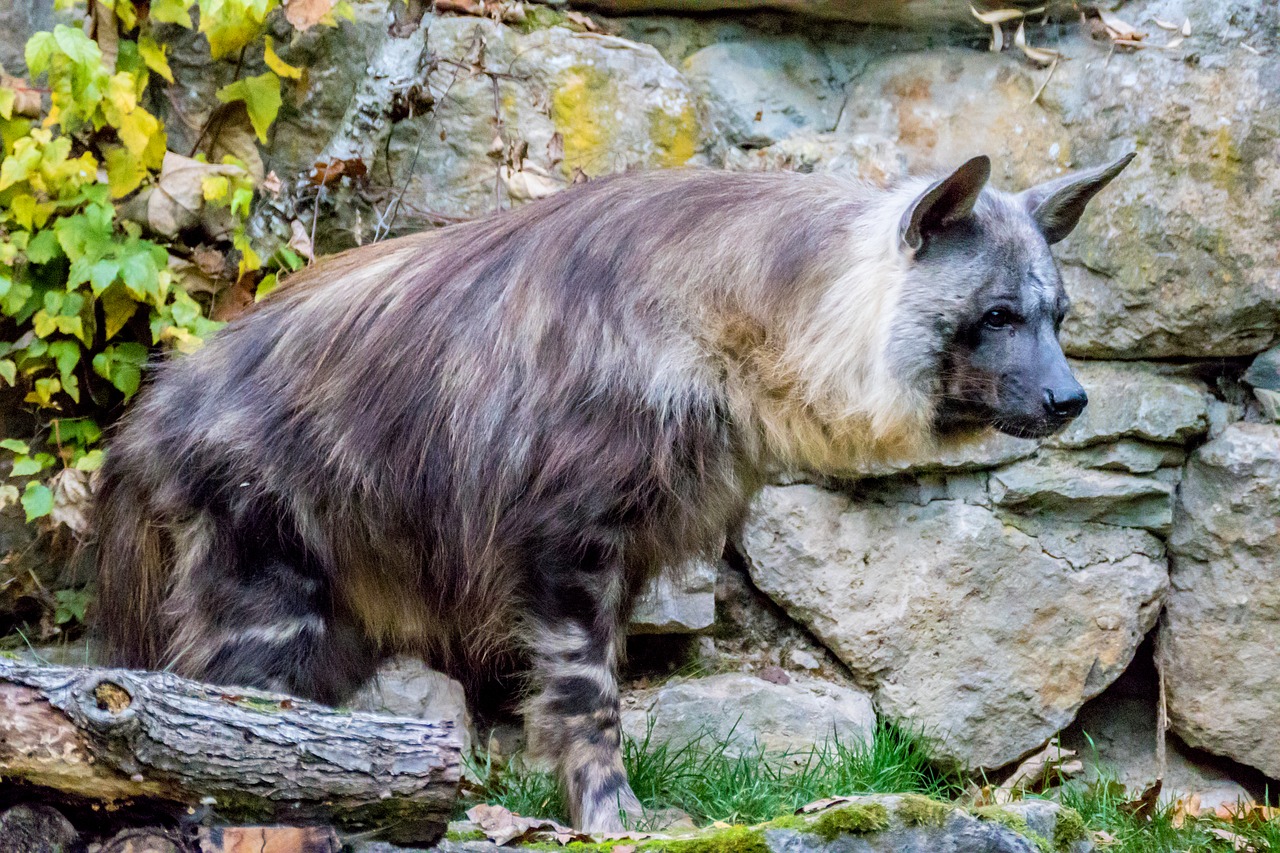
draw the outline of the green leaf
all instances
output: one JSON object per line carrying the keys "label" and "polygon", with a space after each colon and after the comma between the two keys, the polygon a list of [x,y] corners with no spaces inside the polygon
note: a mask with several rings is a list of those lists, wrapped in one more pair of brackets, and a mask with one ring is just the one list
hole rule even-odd
{"label": "green leaf", "polygon": [[77,342],[70,340],[60,340],[49,344],[49,354],[54,358],[65,388],[69,376],[81,359],[81,348]]}
{"label": "green leaf", "polygon": [[[10,359],[0,360],[0,378],[2,378],[11,386],[16,385],[16,366],[14,361]],[[0,446],[4,446],[1,442]]]}
{"label": "green leaf", "polygon": [[30,262],[37,264],[46,264],[61,254],[57,236],[54,230],[43,230],[34,235],[28,244],[27,251],[27,257]]}
{"label": "green leaf", "polygon": [[216,97],[223,103],[238,101],[244,101],[251,122],[260,141],[265,144],[267,140],[267,132],[277,116],[282,103],[280,79],[276,74],[269,71],[263,74],[243,79],[223,87],[216,92]]}
{"label": "green leaf", "polygon": [[37,474],[51,466],[55,458],[49,453],[40,453],[33,456],[20,455],[15,458],[10,475],[11,477],[30,476]]}
{"label": "green leaf", "polygon": [[105,458],[104,452],[100,449],[94,449],[87,452],[82,456],[76,460],[73,466],[76,470],[91,472],[100,468]]}
{"label": "green leaf", "polygon": [[5,449],[16,453],[25,455],[30,453],[30,449],[27,443],[13,438],[0,440],[0,449]]}
{"label": "green leaf", "polygon": [[93,358],[92,365],[95,373],[110,381],[128,399],[135,393],[140,385],[141,367],[147,359],[147,349],[139,344],[131,342],[109,346]]}
{"label": "green leaf", "polygon": [[26,513],[26,520],[30,522],[40,517],[48,515],[53,510],[54,500],[52,491],[45,485],[33,481],[27,483],[26,487],[21,499],[22,505]]}

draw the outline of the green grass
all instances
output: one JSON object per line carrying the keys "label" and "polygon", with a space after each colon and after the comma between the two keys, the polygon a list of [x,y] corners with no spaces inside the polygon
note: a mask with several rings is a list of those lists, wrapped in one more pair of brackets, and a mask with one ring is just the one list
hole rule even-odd
{"label": "green grass", "polygon": [[1217,829],[1236,834],[1258,851],[1280,851],[1280,822],[1224,821],[1209,817],[1189,818],[1179,827],[1174,826],[1174,810],[1170,807],[1157,809],[1150,817],[1133,817],[1123,807],[1132,795],[1111,779],[1103,778],[1092,784],[1068,783],[1060,791],[1058,798],[1060,802],[1077,810],[1089,829],[1105,831],[1116,839],[1116,843],[1099,848],[1107,853],[1215,853],[1235,850],[1232,841],[1213,835],[1209,830]]}
{"label": "green grass", "polygon": [[[804,752],[772,756],[757,748],[731,756],[728,740],[706,737],[682,747],[653,742],[650,736],[624,741],[624,759],[635,793],[648,810],[680,809],[701,826],[717,821],[750,826],[793,814],[799,806],[830,796],[883,793],[925,795],[935,801],[953,801],[963,790],[962,776],[941,770],[930,760],[921,738],[891,725],[880,724],[870,745],[836,740]],[[1070,781],[1043,794],[1077,811],[1089,832],[1106,831],[1116,842],[1098,848],[1101,853],[1226,853],[1234,849],[1232,841],[1213,835],[1213,829],[1234,833],[1260,853],[1280,853],[1280,822],[1223,821],[1210,817],[1190,818],[1175,828],[1173,808],[1158,809],[1150,818],[1132,816],[1123,808],[1137,793],[1127,792],[1113,779],[1104,778],[1091,784]],[[518,759],[506,768],[472,767],[486,783],[468,792],[458,814],[480,801],[501,805],[521,815],[547,817],[567,823],[567,808],[551,774],[531,770]],[[908,824],[936,825],[945,819],[945,808],[919,797],[905,807]],[[826,818],[833,833],[852,816],[835,812]]]}
{"label": "green grass", "polygon": [[[633,788],[644,807],[655,810],[678,809],[690,815],[699,826],[718,821],[735,824],[756,824],[793,812],[802,805],[827,796],[879,793],[919,793],[946,801],[960,793],[960,777],[938,770],[930,761],[919,737],[884,723],[877,727],[871,744],[833,740],[804,752],[769,754],[757,747],[732,756],[727,739],[702,738],[686,745],[655,744],[649,734],[640,739],[624,740],[624,761]],[[480,801],[503,806],[519,814],[567,820],[567,809],[551,775],[532,770],[517,759],[505,770],[486,765],[472,768],[485,783],[465,797],[462,811]]]}

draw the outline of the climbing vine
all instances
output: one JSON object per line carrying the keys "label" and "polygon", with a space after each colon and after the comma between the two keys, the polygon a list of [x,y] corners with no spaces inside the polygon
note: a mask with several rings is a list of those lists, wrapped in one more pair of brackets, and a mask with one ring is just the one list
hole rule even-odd
{"label": "climbing vine", "polygon": [[[9,480],[0,485],[0,507],[19,502],[29,522],[83,532],[90,474],[103,463],[102,428],[139,389],[147,362],[160,350],[192,351],[218,327],[217,295],[229,286],[260,294],[274,286],[275,270],[300,266],[299,255],[285,248],[264,261],[253,248],[245,228],[262,177],[256,152],[221,153],[215,163],[203,152],[187,156],[169,149],[164,123],[150,110],[164,85],[175,81],[164,35],[194,29],[205,36],[211,60],[234,59],[237,78],[217,91],[219,122],[246,121],[246,137],[264,143],[283,101],[282,78],[298,78],[303,72],[282,60],[267,30],[283,18],[297,31],[352,16],[348,4],[320,0],[226,0],[90,0],[83,10],[59,0],[59,11],[83,26],[62,25],[34,35],[26,45],[27,80],[0,73],[0,380],[35,416],[30,436],[0,440],[0,449],[11,464]],[[240,75],[247,59],[260,58],[267,71],[251,76]],[[196,231],[202,234],[197,247],[187,238]]]}

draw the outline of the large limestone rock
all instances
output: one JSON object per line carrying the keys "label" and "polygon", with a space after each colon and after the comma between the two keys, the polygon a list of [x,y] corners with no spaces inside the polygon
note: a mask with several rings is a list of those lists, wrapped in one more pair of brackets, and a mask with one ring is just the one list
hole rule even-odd
{"label": "large limestone rock", "polygon": [[715,587],[718,565],[697,559],[677,572],[662,574],[650,584],[636,604],[629,627],[630,634],[681,634],[696,633],[712,626],[715,621]]}
{"label": "large limestone rock", "polygon": [[26,72],[24,53],[26,41],[35,32],[53,29],[55,17],[53,3],[48,0],[6,0],[0,7],[0,68],[11,75],[24,76]]}
{"label": "large limestone rock", "polygon": [[[576,0],[578,5],[613,13],[630,14],[653,12],[696,13],[769,9],[805,16],[831,20],[927,28],[955,28],[976,29],[979,25],[969,11],[968,4],[954,0]],[[1072,12],[1072,4],[1063,0],[1032,2],[1025,0],[1004,0],[997,4],[979,2],[979,6],[999,6],[1003,8],[1042,9],[1046,7],[1055,17]]]}
{"label": "large limestone rock", "polygon": [[[482,17],[435,15],[426,17],[431,68],[427,84],[436,106],[426,114],[399,122],[392,134],[386,162],[364,164],[375,210],[347,211],[321,224],[321,247],[370,239],[380,218],[394,234],[421,230],[454,218],[474,217],[549,194],[569,185],[576,176],[594,177],[630,169],[682,166],[705,143],[697,100],[687,81],[651,47],[611,36],[569,29],[561,13],[538,6],[524,26],[507,25]],[[269,146],[268,165],[282,177],[307,172],[336,130],[353,91],[388,28],[387,2],[356,3],[356,19],[336,29],[317,27],[279,46],[283,59],[307,68],[306,80],[290,86]],[[216,101],[214,91],[231,80],[237,68],[234,62],[210,62],[202,36],[183,32],[174,34],[171,63],[182,86],[173,90],[173,108],[163,110],[174,149],[187,150],[196,142]],[[255,74],[265,70],[251,56],[240,74]],[[347,231],[342,240],[329,237],[334,230]]]}
{"label": "large limestone rock", "polygon": [[1075,466],[1069,456],[1046,454],[1036,459],[1017,463],[991,473],[989,489],[994,504],[1025,514],[1049,515],[1065,521],[1096,521],[1166,533],[1172,520],[1173,484],[1155,478],[1105,470],[1093,470]]}
{"label": "large limestone rock", "polygon": [[753,581],[848,665],[857,680],[872,689],[880,713],[931,736],[939,754],[971,767],[993,768],[1014,761],[1070,722],[1084,702],[1099,693],[1126,668],[1143,636],[1155,622],[1168,582],[1162,542],[1144,531],[1086,522],[1022,519],[1017,528],[986,507],[955,500],[936,500],[924,505],[857,503],[841,494],[801,485],[767,489],[757,502],[742,539]]}
{"label": "large limestone rock", "polygon": [[1280,585],[1276,581],[1280,560],[1280,426],[1237,423],[1194,453],[1186,466],[1170,541],[1172,587],[1158,636],[1159,654],[1165,669],[1170,717],[1175,731],[1190,744],[1251,765],[1273,777],[1280,776],[1280,620]]}
{"label": "large limestone rock", "polygon": [[830,741],[833,736],[845,744],[870,743],[876,720],[870,697],[861,691],[809,678],[791,678],[788,684],[779,684],[746,674],[732,673],[678,681],[623,696],[622,728],[633,738],[678,746],[699,741],[708,748],[725,742],[727,755],[752,754],[757,746],[772,754],[803,751]]}
{"label": "large limestone rock", "polygon": [[430,669],[419,659],[408,657],[392,658],[382,665],[373,679],[360,690],[347,704],[352,710],[431,720],[450,720],[463,735],[463,754],[468,755],[475,737],[462,685],[440,672]]}
{"label": "large limestone rock", "polygon": [[733,145],[757,147],[771,145],[799,131],[825,132],[834,129],[842,101],[842,93],[824,56],[809,41],[792,37],[759,42],[733,42],[713,44],[692,55],[684,62],[682,70],[699,94],[713,105],[717,119],[724,128],[727,141]]}
{"label": "large limestone rock", "polygon": [[[1108,43],[1091,41],[1083,28],[1068,28],[1059,40],[1053,31],[1029,26],[1031,43],[1058,49],[1065,55],[1037,98],[1049,72],[1027,62],[1015,49],[999,55],[958,48],[876,56],[851,83],[835,134],[795,136],[745,159],[765,162],[846,159],[849,146],[862,153],[893,149],[906,171],[949,168],[980,152],[994,155],[995,184],[1014,189],[1136,150],[1139,157],[1089,210],[1076,232],[1057,249],[1074,306],[1063,332],[1069,352],[1091,358],[1244,355],[1262,350],[1276,340],[1280,324],[1280,221],[1272,212],[1280,188],[1280,53],[1247,49],[1269,43],[1280,23],[1280,7],[1257,0],[1229,2],[1126,2],[1119,13],[1159,43],[1170,37],[1150,23],[1153,18],[1192,21],[1193,35],[1175,50],[1113,51]],[[894,166],[892,156],[878,158],[874,171]]]}

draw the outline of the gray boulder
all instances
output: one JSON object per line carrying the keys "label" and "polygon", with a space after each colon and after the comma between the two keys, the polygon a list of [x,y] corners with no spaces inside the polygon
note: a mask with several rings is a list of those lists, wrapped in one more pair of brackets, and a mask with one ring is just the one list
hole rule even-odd
{"label": "gray boulder", "polygon": [[842,92],[833,79],[833,73],[822,54],[807,41],[797,38],[785,38],[758,42],[734,42],[713,44],[690,56],[684,63],[682,70],[700,96],[711,104],[730,144],[741,146],[762,147],[775,143],[799,131],[822,132],[834,129],[842,101]]}
{"label": "gray boulder", "polygon": [[938,754],[973,768],[995,768],[1017,760],[1070,722],[1084,702],[1098,694],[1124,670],[1157,616],[1168,583],[1163,543],[1144,531],[1086,522],[1025,519],[1015,528],[990,508],[952,500],[935,500],[925,505],[858,503],[841,494],[800,485],[766,489],[758,500],[741,540],[755,584],[814,634],[871,690],[880,713],[931,738]]}
{"label": "gray boulder", "polygon": [[830,741],[833,736],[845,744],[870,743],[876,720],[870,697],[861,691],[806,677],[792,677],[788,684],[779,684],[746,674],[731,673],[677,681],[652,689],[631,692],[623,697],[622,725],[625,732],[633,738],[678,746],[699,741],[708,748],[726,742],[726,755],[750,754],[758,745],[771,754],[801,752]]}
{"label": "gray boulder", "polygon": [[1169,542],[1172,585],[1158,635],[1158,651],[1165,670],[1170,718],[1174,729],[1188,744],[1249,764],[1274,777],[1280,771],[1280,655],[1280,586],[1277,582],[1280,545],[1280,426],[1237,422],[1194,453],[1187,464]]}
{"label": "gray boulder", "polygon": [[1093,521],[1166,533],[1171,523],[1174,485],[1154,478],[1112,471],[1083,468],[1075,464],[1070,455],[1046,452],[1034,459],[1020,462],[991,472],[988,489],[994,504],[1021,513],[1048,516],[1065,521]]}
{"label": "gray boulder", "polygon": [[360,690],[348,703],[351,710],[405,717],[453,722],[463,734],[463,754],[468,755],[475,738],[462,685],[440,672],[430,669],[420,659],[409,657],[392,658],[382,665],[373,679]]}
{"label": "gray boulder", "polygon": [[676,572],[664,573],[653,581],[636,604],[628,630],[633,634],[679,634],[696,633],[712,626],[715,620],[715,586],[718,566],[703,560],[695,560]]}

